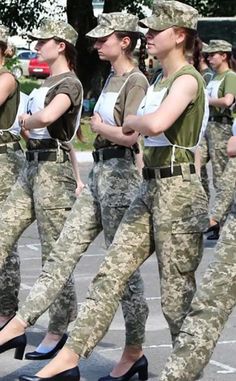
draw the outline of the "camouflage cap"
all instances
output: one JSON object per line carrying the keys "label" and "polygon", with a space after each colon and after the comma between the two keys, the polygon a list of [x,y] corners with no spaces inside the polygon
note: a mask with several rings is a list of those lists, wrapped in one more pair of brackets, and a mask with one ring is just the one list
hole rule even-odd
{"label": "camouflage cap", "polygon": [[207,53],[207,50],[209,46],[207,43],[203,42],[202,43],[202,47],[201,52],[203,53]]}
{"label": "camouflage cap", "polygon": [[118,12],[111,13],[103,13],[98,16],[98,25],[85,35],[92,38],[99,38],[107,36],[111,34],[116,31],[135,32],[139,32],[138,25],[138,17],[131,14]]}
{"label": "camouflage cap", "polygon": [[204,52],[207,53],[224,52],[231,52],[232,50],[232,44],[224,40],[210,40],[208,47],[204,49]]}
{"label": "camouflage cap", "polygon": [[7,43],[8,40],[9,30],[7,27],[2,24],[0,24],[0,41],[5,42],[3,43]]}
{"label": "camouflage cap", "polygon": [[74,45],[75,45],[78,37],[78,34],[74,28],[69,24],[63,21],[55,20],[47,18],[44,18],[41,22],[38,29],[33,31],[32,33],[28,34],[28,37],[34,40],[44,39],[48,39],[56,37],[60,39],[62,39]]}
{"label": "camouflage cap", "polygon": [[139,23],[140,27],[148,28],[159,31],[175,26],[183,27],[191,29],[196,30],[197,26],[198,16],[198,11],[194,8],[188,5],[182,3],[178,1],[170,0],[169,1],[163,0],[156,0],[153,5],[152,15],[146,18],[142,19]]}

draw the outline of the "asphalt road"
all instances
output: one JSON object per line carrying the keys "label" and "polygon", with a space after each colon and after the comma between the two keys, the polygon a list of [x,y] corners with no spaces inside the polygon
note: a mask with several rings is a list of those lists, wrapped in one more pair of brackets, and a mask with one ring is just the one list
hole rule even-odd
{"label": "asphalt road", "polygon": [[[167,325],[162,315],[160,304],[160,293],[156,258],[154,254],[143,265],[141,270],[145,284],[145,291],[150,310],[150,314],[147,322],[146,339],[144,350],[149,362],[149,381],[157,381],[160,372],[171,349],[170,338]],[[124,327],[122,313],[119,309],[107,334],[88,360],[82,360],[80,367],[82,381],[96,381],[100,377],[108,374],[116,360],[120,357],[124,340]],[[236,309],[231,316],[220,339],[213,356],[205,371],[202,381],[236,381]],[[34,223],[30,228],[26,230],[19,242],[19,249],[21,258],[22,280],[20,299],[23,301],[33,284],[40,270],[40,263],[41,251],[36,227]],[[105,253],[102,233],[91,246],[80,262],[75,271],[78,299],[79,305],[84,299],[87,288]],[[9,351],[1,355],[0,362],[0,380],[9,381],[18,380],[19,375],[23,373],[35,374],[47,361],[36,362],[25,360],[21,361],[13,359],[13,351]],[[47,326],[48,317],[46,312],[38,321],[36,325],[27,331],[28,346],[26,351],[31,351],[40,341]],[[198,283],[213,255],[215,242],[206,241],[203,259],[197,273]],[[82,163],[81,168],[84,179],[86,178],[90,164]]]}

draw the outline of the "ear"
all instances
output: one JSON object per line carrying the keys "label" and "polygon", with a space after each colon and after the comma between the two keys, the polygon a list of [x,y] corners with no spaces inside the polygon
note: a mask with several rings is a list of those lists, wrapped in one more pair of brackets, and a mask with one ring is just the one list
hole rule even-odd
{"label": "ear", "polygon": [[60,43],[59,41],[58,48],[58,52],[60,52],[60,53],[64,51],[65,51],[66,47],[66,44],[65,43],[61,41]]}
{"label": "ear", "polygon": [[122,38],[121,43],[121,47],[123,50],[127,48],[130,44],[131,40],[130,41],[130,37],[126,36]]}
{"label": "ear", "polygon": [[177,45],[183,43],[186,37],[186,34],[184,30],[185,29],[179,28],[175,30],[176,39],[176,43]]}

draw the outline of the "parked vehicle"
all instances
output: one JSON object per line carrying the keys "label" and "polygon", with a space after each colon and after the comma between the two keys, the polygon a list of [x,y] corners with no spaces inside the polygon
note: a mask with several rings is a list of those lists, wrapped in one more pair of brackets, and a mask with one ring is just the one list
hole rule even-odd
{"label": "parked vehicle", "polygon": [[29,68],[28,66],[29,75],[38,78],[45,78],[49,76],[50,74],[50,69],[46,61],[40,61],[36,56],[29,61]]}
{"label": "parked vehicle", "polygon": [[17,61],[12,68],[12,72],[16,77],[18,80],[22,75],[25,76],[29,76],[29,73],[28,68],[30,59],[35,58],[37,55],[37,53],[30,50],[25,49],[23,50],[18,50],[16,54]]}

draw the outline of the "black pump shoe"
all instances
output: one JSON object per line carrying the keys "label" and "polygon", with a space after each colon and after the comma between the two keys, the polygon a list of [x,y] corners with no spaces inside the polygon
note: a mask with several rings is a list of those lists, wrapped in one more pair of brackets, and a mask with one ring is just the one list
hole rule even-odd
{"label": "black pump shoe", "polygon": [[15,349],[15,356],[14,354],[15,359],[23,360],[22,359],[23,357],[26,344],[26,335],[24,334],[21,335],[16,337],[12,339],[1,345],[0,346],[0,353],[2,353],[8,350],[16,348]]}
{"label": "black pump shoe", "polygon": [[63,347],[67,339],[67,334],[63,334],[62,338],[59,341],[55,347],[50,351],[46,353],[37,352],[37,351],[25,353],[25,359],[30,360],[41,360],[50,359],[56,355],[59,350]]}
{"label": "black pump shoe", "polygon": [[144,381],[148,380],[148,363],[147,359],[144,355],[139,359],[138,359],[128,371],[123,375],[119,377],[113,377],[109,375],[101,378],[100,377],[98,381],[127,381],[137,373],[138,373],[139,377],[139,380]]}
{"label": "black pump shoe", "polygon": [[77,367],[70,369],[62,372],[58,374],[51,377],[43,378],[36,376],[31,376],[23,375],[19,377],[19,381],[66,381],[79,381],[80,379],[80,375],[79,368]]}

